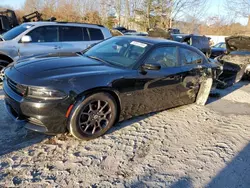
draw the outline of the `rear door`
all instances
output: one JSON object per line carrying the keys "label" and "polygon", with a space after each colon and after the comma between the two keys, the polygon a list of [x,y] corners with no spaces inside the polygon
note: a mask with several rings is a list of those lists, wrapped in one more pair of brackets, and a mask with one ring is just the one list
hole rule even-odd
{"label": "rear door", "polygon": [[82,27],[68,26],[60,26],[59,29],[59,33],[60,38],[61,46],[60,52],[64,52],[62,53],[69,52],[79,52],[87,48],[89,44],[89,36],[87,32],[87,29]]}
{"label": "rear door", "polygon": [[105,39],[103,33],[101,29],[95,28],[89,28],[87,29],[89,36],[89,41],[90,39],[89,44],[89,46],[93,44],[98,43]]}
{"label": "rear door", "polygon": [[200,86],[202,79],[206,74],[206,66],[204,65],[205,61],[204,57],[198,53],[190,49],[184,48],[182,47],[179,49],[180,53],[180,57],[182,68],[182,90],[181,88],[182,94],[182,99],[183,104],[187,104],[195,102]]}
{"label": "rear door", "polygon": [[33,42],[27,43],[23,43],[19,42],[18,44],[19,48],[19,52],[20,56],[29,56],[47,53],[55,53],[59,52],[60,48],[60,45],[58,31],[58,27],[56,26],[40,26],[42,27],[38,27],[26,34],[27,35],[31,37],[32,41]]}
{"label": "rear door", "polygon": [[83,27],[75,26],[60,26],[59,28],[61,47],[60,51],[63,52],[79,52],[84,50],[93,44],[97,43],[102,40],[104,39],[104,37],[101,30],[100,29]]}

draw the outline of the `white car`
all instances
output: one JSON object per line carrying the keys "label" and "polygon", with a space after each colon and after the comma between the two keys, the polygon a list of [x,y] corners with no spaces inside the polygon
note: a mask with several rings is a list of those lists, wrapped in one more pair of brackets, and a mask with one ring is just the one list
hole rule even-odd
{"label": "white car", "polygon": [[89,24],[76,23],[64,22],[29,22],[20,25],[3,34],[0,38],[0,71],[10,63],[22,57],[50,53],[80,52],[95,43],[97,43],[105,39],[112,37],[111,33],[108,29],[101,25]]}

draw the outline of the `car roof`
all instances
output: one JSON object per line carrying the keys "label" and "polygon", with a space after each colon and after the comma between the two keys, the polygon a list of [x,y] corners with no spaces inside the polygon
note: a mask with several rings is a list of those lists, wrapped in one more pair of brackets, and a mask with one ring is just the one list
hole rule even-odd
{"label": "car roof", "polygon": [[36,22],[26,22],[22,24],[30,24],[36,26],[54,25],[61,25],[66,26],[64,25],[71,26],[84,26],[93,27],[104,28],[104,26],[96,24],[83,23],[71,22],[57,22],[43,21],[40,21]]}
{"label": "car roof", "polygon": [[202,37],[207,37],[204,35],[190,34],[170,34],[173,36],[185,36],[183,37],[189,36]]}
{"label": "car roof", "polygon": [[137,36],[129,35],[125,35],[123,36],[118,36],[116,37],[123,38],[127,38],[140,42],[149,44],[153,45],[160,44],[182,44],[177,42],[161,38],[156,38],[144,36]]}
{"label": "car roof", "polygon": [[171,40],[169,40],[161,38],[156,38],[145,36],[136,36],[128,35],[125,35],[121,36],[115,36],[118,38],[128,38],[134,40],[138,42],[140,42],[152,45],[154,46],[159,45],[170,45],[172,44],[177,45],[181,47],[188,48],[186,49],[191,49],[197,51],[198,53],[201,51],[196,48],[192,46],[175,41]]}

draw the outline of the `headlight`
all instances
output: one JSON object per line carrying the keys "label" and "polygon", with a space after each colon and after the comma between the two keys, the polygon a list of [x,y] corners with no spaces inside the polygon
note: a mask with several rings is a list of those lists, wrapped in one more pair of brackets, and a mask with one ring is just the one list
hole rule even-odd
{"label": "headlight", "polygon": [[66,98],[67,95],[64,93],[63,92],[51,89],[42,88],[38,87],[30,87],[28,88],[27,97],[39,99],[48,100],[57,100]]}

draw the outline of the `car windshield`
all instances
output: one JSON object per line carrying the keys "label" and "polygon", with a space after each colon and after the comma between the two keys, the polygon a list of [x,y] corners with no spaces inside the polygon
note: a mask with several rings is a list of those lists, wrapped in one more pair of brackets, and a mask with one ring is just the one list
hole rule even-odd
{"label": "car windshield", "polygon": [[145,52],[149,49],[151,45],[141,42],[138,41],[133,38],[129,38],[113,37],[94,46],[84,53],[85,56],[98,60],[117,66],[125,68],[130,68],[134,66],[135,64]]}
{"label": "car windshield", "polygon": [[219,43],[213,46],[216,48],[226,48],[226,44],[224,43]]}
{"label": "car windshield", "polygon": [[22,24],[22,25],[15,27],[2,35],[2,38],[5,40],[11,40],[13,39],[28,29],[34,25],[28,24]]}

